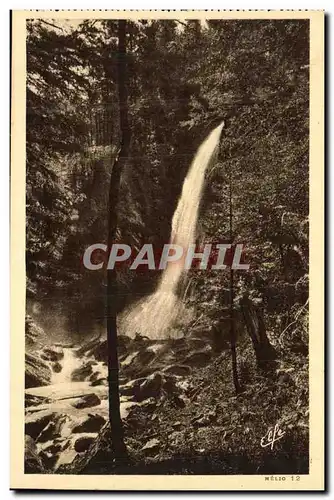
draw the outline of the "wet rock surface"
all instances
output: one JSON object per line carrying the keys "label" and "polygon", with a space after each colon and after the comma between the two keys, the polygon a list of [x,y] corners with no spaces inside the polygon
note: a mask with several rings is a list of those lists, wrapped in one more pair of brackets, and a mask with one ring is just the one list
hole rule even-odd
{"label": "wet rock surface", "polygon": [[[256,404],[257,392],[250,399],[248,414],[244,407],[248,405],[235,397],[230,381],[230,372],[226,373],[229,361],[229,353],[223,353],[217,358],[206,338],[202,339],[152,340],[138,336],[134,339],[122,338],[120,353],[120,409],[124,426],[126,446],[131,457],[146,467],[173,460],[171,472],[188,467],[177,457],[181,453],[204,457],[209,453],[222,454],[224,461],[236,438],[235,429],[240,433],[240,414],[245,420],[241,428],[248,432],[247,415],[252,415]],[[64,358],[54,361],[40,360],[48,367],[59,363],[62,369],[57,375],[57,383],[27,388],[25,400],[26,412],[26,470],[37,473],[92,474],[111,473],[114,461],[108,417],[108,389],[107,385],[106,344],[105,340],[99,340],[87,351],[82,350],[79,357],[76,347],[64,348]],[[277,383],[287,372],[291,378],[295,373],[285,366],[277,375]],[[217,461],[212,467],[215,473],[221,473]],[[289,384],[285,380],[274,387],[285,387]]]}
{"label": "wet rock surface", "polygon": [[41,358],[47,361],[56,362],[60,360],[64,357],[64,352],[62,347],[58,346],[47,346],[49,347],[44,347],[41,353]]}
{"label": "wet rock surface", "polygon": [[84,396],[78,401],[73,404],[77,409],[87,408],[95,406],[100,405],[101,401],[99,397],[96,394],[92,393],[93,394],[88,394]]}
{"label": "wet rock surface", "polygon": [[51,400],[48,398],[43,397],[30,394],[25,394],[25,407],[29,407],[41,405],[41,404],[50,402]]}
{"label": "wet rock surface", "polygon": [[56,362],[52,364],[52,368],[53,372],[58,373],[60,373],[62,370],[62,365],[58,362]]}
{"label": "wet rock surface", "polygon": [[72,430],[73,433],[93,433],[98,432],[102,428],[105,423],[105,419],[97,414],[93,415],[94,414],[88,414],[87,419],[78,425],[74,426]]}
{"label": "wet rock surface", "polygon": [[35,439],[36,439],[54,417],[54,413],[45,414],[40,415],[40,412],[36,412],[26,418],[25,427],[25,434]]}
{"label": "wet rock surface", "polygon": [[30,353],[26,353],[25,360],[25,387],[30,388],[49,385],[51,382],[51,377],[52,373],[50,368],[48,364],[39,357]]}
{"label": "wet rock surface", "polygon": [[73,372],[71,377],[73,382],[78,382],[85,381],[88,377],[92,375],[93,371],[93,368],[91,363],[86,363],[86,364],[75,370]]}
{"label": "wet rock surface", "polygon": [[92,383],[91,381],[91,385],[92,387],[101,386],[108,386],[108,382],[107,378],[100,378],[96,380],[95,379]]}
{"label": "wet rock surface", "polygon": [[[107,345],[105,340],[97,340],[86,350],[76,351],[75,347],[49,346],[42,348],[36,356],[35,366],[42,366],[48,374],[41,383],[36,376],[36,389],[31,386],[26,391],[26,435],[31,439],[30,446],[38,460],[34,462],[30,452],[29,464],[36,463],[36,468],[41,467],[45,470],[68,470],[72,467],[78,467],[76,457],[80,455],[80,460],[95,449],[98,437],[105,427],[108,417]],[[191,373],[197,359],[201,363],[211,358],[211,351],[197,348],[204,346],[197,341],[192,343],[184,339],[165,341],[154,341],[138,335],[133,339],[120,335],[119,341],[121,412],[125,427],[135,432],[147,421],[158,422],[159,407],[167,402],[176,409],[184,408],[188,392],[187,378]],[[142,442],[137,451],[148,457],[153,457],[162,445],[156,437]],[[57,382],[54,386],[50,384],[52,372],[56,374]],[[174,432],[180,429],[181,424],[175,424]],[[74,369],[70,370],[68,363],[72,363]]]}

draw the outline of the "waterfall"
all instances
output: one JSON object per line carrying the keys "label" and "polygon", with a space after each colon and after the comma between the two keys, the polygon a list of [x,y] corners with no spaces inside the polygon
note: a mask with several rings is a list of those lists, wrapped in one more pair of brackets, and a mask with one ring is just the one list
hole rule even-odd
{"label": "waterfall", "polygon": [[[169,329],[183,310],[183,305],[176,292],[182,273],[185,272],[182,260],[174,263],[169,263],[164,271],[157,289],[152,295],[140,301],[127,311],[121,319],[121,329],[124,333],[134,336],[137,332],[152,338],[160,338],[167,335]],[[199,208],[205,180],[205,173],[218,146],[220,137],[224,122],[223,122],[211,132],[198,149],[185,179],[180,197],[172,221],[171,243],[182,246],[186,252],[189,246],[195,242]]]}
{"label": "waterfall", "polygon": [[64,354],[63,359],[59,362],[62,368],[59,373],[53,372],[51,382],[52,385],[56,384],[67,384],[71,382],[71,377],[72,373],[75,369],[81,367],[82,361],[76,354],[76,349],[72,348],[63,348]]}

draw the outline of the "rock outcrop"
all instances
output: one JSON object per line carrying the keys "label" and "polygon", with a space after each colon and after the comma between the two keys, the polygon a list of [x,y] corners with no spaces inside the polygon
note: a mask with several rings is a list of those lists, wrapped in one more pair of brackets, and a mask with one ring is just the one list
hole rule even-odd
{"label": "rock outcrop", "polygon": [[44,466],[42,459],[39,454],[35,442],[29,435],[25,435],[25,466],[24,470],[26,474],[37,473],[43,473],[47,472]]}
{"label": "rock outcrop", "polygon": [[85,381],[87,379],[91,376],[93,372],[92,363],[90,362],[91,363],[87,363],[73,371],[72,376],[72,378],[71,376],[73,382]]}
{"label": "rock outcrop", "polygon": [[60,361],[64,356],[64,352],[62,347],[60,346],[47,346],[45,347],[44,347],[41,353],[41,358],[47,361],[56,362]]}
{"label": "rock outcrop", "polygon": [[25,360],[25,387],[30,388],[44,386],[51,384],[51,377],[52,373],[50,367],[39,357],[29,353],[26,353]]}

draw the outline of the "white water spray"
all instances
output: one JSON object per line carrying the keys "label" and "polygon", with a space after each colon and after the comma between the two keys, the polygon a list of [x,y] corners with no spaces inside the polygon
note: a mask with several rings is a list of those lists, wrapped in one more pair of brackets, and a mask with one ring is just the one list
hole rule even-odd
{"label": "white water spray", "polygon": [[72,348],[64,348],[64,357],[59,362],[62,368],[59,373],[55,372],[52,373],[52,377],[51,382],[52,385],[56,384],[67,384],[71,382],[71,376],[74,370],[82,365],[82,361],[76,354],[76,349]]}
{"label": "white water spray", "polygon": [[[128,335],[134,336],[137,332],[152,338],[161,338],[168,335],[168,331],[183,309],[183,305],[176,293],[179,282],[184,269],[182,260],[173,263],[169,263],[162,276],[156,292],[147,298],[143,299],[132,308],[125,313],[121,320],[121,330]],[[181,246],[185,252],[195,241],[199,208],[205,180],[205,173],[217,148],[224,123],[223,122],[211,132],[198,149],[184,182],[181,195],[172,220],[172,226],[171,243]]]}

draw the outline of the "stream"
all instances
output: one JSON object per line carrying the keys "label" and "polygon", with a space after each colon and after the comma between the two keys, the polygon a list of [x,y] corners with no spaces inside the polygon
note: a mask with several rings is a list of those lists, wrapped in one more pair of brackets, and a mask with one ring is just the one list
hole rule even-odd
{"label": "stream", "polygon": [[[52,371],[51,384],[26,389],[26,414],[25,423],[26,433],[36,440],[36,451],[41,456],[51,469],[56,470],[63,464],[71,463],[78,453],[84,452],[97,436],[99,431],[108,419],[108,385],[100,385],[92,386],[92,380],[105,380],[107,376],[107,368],[104,363],[85,356],[81,357],[77,356],[78,348],[63,348],[63,357],[57,361],[57,371],[52,370],[56,363],[47,361]],[[129,408],[135,404],[126,397],[121,397],[121,418],[126,418]],[[72,380],[72,377],[80,375],[80,369],[85,380]],[[91,366],[90,374],[85,376],[85,370],[87,366]]]}

